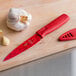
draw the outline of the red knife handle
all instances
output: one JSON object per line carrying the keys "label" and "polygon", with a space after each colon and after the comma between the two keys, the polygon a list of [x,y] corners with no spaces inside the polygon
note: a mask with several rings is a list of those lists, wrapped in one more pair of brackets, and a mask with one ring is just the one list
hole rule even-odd
{"label": "red knife handle", "polygon": [[64,14],[63,14],[57,18],[42,28],[35,33],[39,34],[43,39],[43,37],[49,33],[50,33],[55,30],[57,29],[64,24],[70,19],[68,15]]}

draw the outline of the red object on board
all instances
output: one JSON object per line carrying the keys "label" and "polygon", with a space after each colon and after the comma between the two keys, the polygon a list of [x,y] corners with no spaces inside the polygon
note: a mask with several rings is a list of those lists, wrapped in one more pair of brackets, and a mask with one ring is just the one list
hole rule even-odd
{"label": "red object on board", "polygon": [[46,35],[52,32],[57,29],[64,24],[70,19],[68,15],[64,14],[63,14],[57,18],[42,28],[36,32],[37,33],[32,36],[32,37],[25,41],[11,52],[11,53],[8,54],[3,61],[9,60],[10,59],[16,56],[25,51],[29,48],[33,46],[34,45],[39,41]]}
{"label": "red object on board", "polygon": [[76,28],[73,29],[68,31],[63,34],[59,37],[59,40],[62,41],[72,40],[76,39]]}

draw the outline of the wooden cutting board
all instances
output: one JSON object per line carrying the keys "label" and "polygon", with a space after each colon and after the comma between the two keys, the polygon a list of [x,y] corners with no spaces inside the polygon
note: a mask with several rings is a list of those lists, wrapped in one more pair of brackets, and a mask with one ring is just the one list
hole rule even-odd
{"label": "wooden cutting board", "polygon": [[[0,29],[2,29],[3,30],[5,35],[9,38],[11,42],[9,46],[1,46],[0,44],[0,71],[16,66],[21,64],[26,63],[39,58],[49,55],[57,53],[76,46],[76,40],[63,42],[60,42],[57,40],[60,35],[69,30],[73,28],[76,28],[76,0],[0,0]],[[64,25],[55,31],[51,33],[48,35],[38,43],[37,44],[26,51],[15,57],[10,60],[9,60],[5,62],[3,62],[3,59],[15,48],[24,41],[30,37],[39,29],[63,13],[65,13],[69,15],[71,19],[70,20],[69,22],[68,22]],[[15,32],[7,28],[6,23],[6,17],[10,8],[12,8],[13,7],[22,8],[26,10],[30,13],[31,13],[33,18],[31,23],[30,27],[25,30],[21,32]]]}

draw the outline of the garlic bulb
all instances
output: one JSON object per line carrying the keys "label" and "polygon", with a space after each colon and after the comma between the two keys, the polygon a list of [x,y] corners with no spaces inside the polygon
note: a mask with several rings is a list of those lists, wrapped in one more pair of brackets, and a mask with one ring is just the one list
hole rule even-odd
{"label": "garlic bulb", "polygon": [[24,30],[24,28],[28,27],[32,18],[31,14],[28,13],[24,10],[20,8],[11,8],[9,11],[7,19],[7,26],[12,29],[16,31],[20,31]]}

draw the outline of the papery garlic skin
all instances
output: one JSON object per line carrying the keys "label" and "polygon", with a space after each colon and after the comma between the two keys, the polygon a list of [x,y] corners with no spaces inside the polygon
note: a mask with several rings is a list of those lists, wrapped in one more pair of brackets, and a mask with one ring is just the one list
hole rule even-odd
{"label": "papery garlic skin", "polygon": [[[21,31],[25,29],[23,28],[27,28],[30,24],[32,18],[31,14],[30,14],[24,10],[20,8],[11,8],[9,11],[7,19],[7,26],[12,29],[16,31]],[[26,23],[24,23],[20,22],[20,17],[23,16],[27,16],[27,20]]]}

